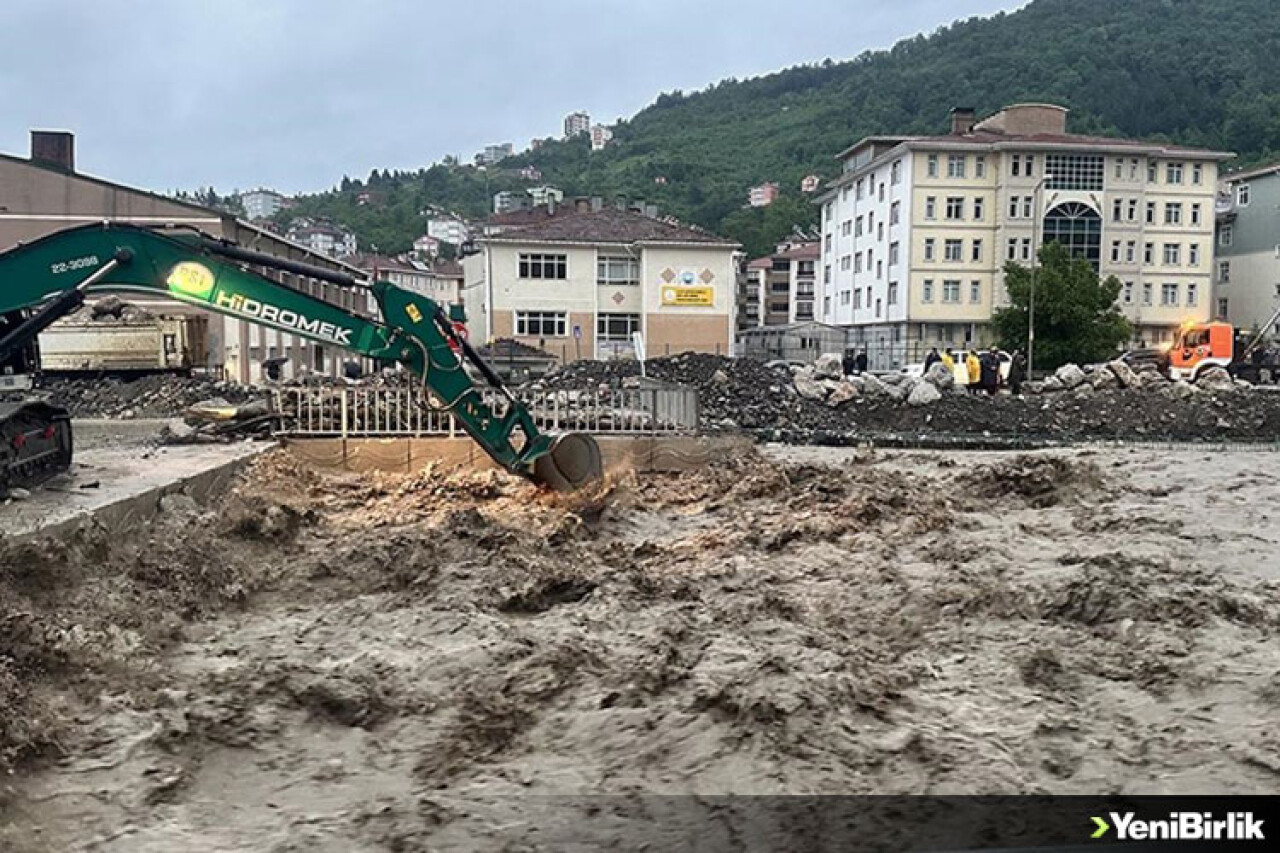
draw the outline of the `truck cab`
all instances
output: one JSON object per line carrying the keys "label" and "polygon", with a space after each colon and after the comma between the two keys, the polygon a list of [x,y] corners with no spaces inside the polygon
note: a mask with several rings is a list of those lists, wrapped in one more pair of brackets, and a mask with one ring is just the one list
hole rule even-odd
{"label": "truck cab", "polygon": [[1231,324],[1223,322],[1187,323],[1180,327],[1167,353],[1168,374],[1171,379],[1195,380],[1204,369],[1214,365],[1229,369],[1234,359],[1235,347],[1235,331]]}

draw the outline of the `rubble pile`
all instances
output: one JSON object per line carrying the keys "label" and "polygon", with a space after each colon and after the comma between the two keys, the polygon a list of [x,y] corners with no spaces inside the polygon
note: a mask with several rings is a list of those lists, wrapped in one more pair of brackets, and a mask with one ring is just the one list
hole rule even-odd
{"label": "rubble pile", "polygon": [[178,416],[196,404],[215,398],[234,404],[246,402],[260,395],[254,389],[234,383],[191,376],[155,375],[132,380],[105,378],[47,379],[42,390],[53,404],[67,408],[74,418],[165,418]]}
{"label": "rubble pile", "polygon": [[86,305],[65,318],[64,322],[78,324],[87,324],[97,322],[122,322],[128,324],[145,324],[154,320],[156,316],[144,308],[125,302],[116,296],[108,296]]}
{"label": "rubble pile", "polygon": [[[707,431],[744,430],[770,440],[825,443],[878,435],[938,438],[1174,440],[1178,441],[1275,439],[1280,436],[1280,395],[1234,380],[1223,368],[1209,368],[1195,383],[1168,380],[1152,366],[1136,370],[1121,361],[1083,367],[1067,364],[1046,379],[1024,383],[1022,395],[972,395],[943,365],[935,365],[924,378],[898,374],[844,375],[839,357],[831,353],[804,367],[696,354],[648,360],[645,371],[650,378],[693,386],[699,390],[702,428]],[[572,363],[544,377],[535,387],[594,390],[632,385],[640,370],[634,361]]]}

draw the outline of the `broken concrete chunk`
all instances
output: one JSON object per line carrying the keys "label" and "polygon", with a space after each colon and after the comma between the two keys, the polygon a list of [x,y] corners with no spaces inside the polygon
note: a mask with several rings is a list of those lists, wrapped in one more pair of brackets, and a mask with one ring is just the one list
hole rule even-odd
{"label": "broken concrete chunk", "polygon": [[841,379],[843,375],[843,366],[841,356],[835,353],[825,353],[817,358],[813,366],[813,370],[815,378],[830,379]]}
{"label": "broken concrete chunk", "polygon": [[936,402],[941,399],[941,393],[936,386],[928,382],[919,382],[911,390],[907,398],[908,404],[914,406],[921,406],[930,404]]}
{"label": "broken concrete chunk", "polygon": [[1077,365],[1073,363],[1069,363],[1063,365],[1056,370],[1054,375],[1066,390],[1070,390],[1077,387],[1086,381],[1086,376],[1083,370]]}

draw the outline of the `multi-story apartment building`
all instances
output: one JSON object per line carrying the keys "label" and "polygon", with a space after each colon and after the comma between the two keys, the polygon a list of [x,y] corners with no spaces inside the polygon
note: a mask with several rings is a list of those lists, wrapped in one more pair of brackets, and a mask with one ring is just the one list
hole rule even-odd
{"label": "multi-story apartment building", "polygon": [[462,219],[452,216],[430,217],[427,222],[427,235],[443,243],[458,245],[465,243],[469,235],[469,229],[467,223]]}
{"label": "multi-story apartment building", "polygon": [[[1225,176],[1220,188],[1217,225],[1214,301],[1215,317],[1227,320],[1237,327],[1258,331],[1280,306],[1280,162],[1271,165]],[[1280,330],[1274,328],[1267,331],[1273,335]]]}
{"label": "multi-story apartment building", "polygon": [[334,258],[347,258],[357,253],[357,239],[351,231],[330,222],[301,219],[292,224],[287,235],[289,239],[321,254]]}
{"label": "multi-story apartment building", "polygon": [[[354,266],[368,274],[371,279],[388,281],[399,287],[428,297],[439,303],[448,305],[461,303],[462,267],[458,262],[434,258],[430,262],[376,255],[359,255],[350,260]],[[371,291],[367,291],[368,311],[376,316],[378,307]]]}
{"label": "multi-story apartment building", "polygon": [[775,254],[752,260],[746,266],[742,297],[740,301],[738,324],[739,330],[764,326],[780,326],[815,320],[815,267],[820,254],[820,244],[800,242],[779,245]]}
{"label": "multi-story apartment building", "polygon": [[508,226],[477,241],[479,252],[464,259],[464,298],[472,340],[512,339],[545,350],[561,360],[626,357],[633,355],[632,334],[641,332],[649,357],[685,351],[729,353],[734,329],[736,244],[705,231],[614,207],[596,207],[589,198],[551,210],[532,211],[523,224]]}
{"label": "multi-story apartment building", "polygon": [[474,159],[477,165],[493,165],[508,157],[512,156],[513,152],[513,144],[509,142],[504,143],[486,145],[483,151],[476,154]]}
{"label": "multi-story apartment building", "polygon": [[1209,318],[1214,203],[1218,164],[1230,154],[1158,143],[1068,134],[1065,107],[1020,103],[975,123],[973,110],[953,110],[951,134],[940,136],[880,136],[865,138],[839,155],[843,173],[822,194],[821,316],[825,322],[851,327],[851,346],[866,348],[874,368],[889,368],[917,360],[932,346],[968,347],[987,343],[993,309],[1007,303],[1002,270],[1008,261],[1031,265],[1036,246],[1055,240],[1123,283],[1120,306],[1135,326],[1135,344],[1165,341],[1182,321]]}
{"label": "multi-story apartment building", "polygon": [[258,189],[241,194],[240,199],[245,211],[246,217],[252,221],[268,219],[277,213],[285,205],[285,197],[281,194],[274,191],[263,189]]}
{"label": "multi-story apartment building", "polygon": [[569,139],[581,134],[588,133],[591,127],[591,122],[590,115],[585,111],[579,111],[568,114],[565,118],[563,124],[564,132],[564,138]]}
{"label": "multi-story apartment building", "polygon": [[597,124],[590,127],[591,151],[599,151],[606,147],[613,139],[613,133],[611,129],[603,125]]}
{"label": "multi-story apartment building", "polygon": [[770,204],[777,199],[779,191],[778,184],[771,182],[766,183],[752,187],[748,190],[748,204],[752,207],[762,207]]}

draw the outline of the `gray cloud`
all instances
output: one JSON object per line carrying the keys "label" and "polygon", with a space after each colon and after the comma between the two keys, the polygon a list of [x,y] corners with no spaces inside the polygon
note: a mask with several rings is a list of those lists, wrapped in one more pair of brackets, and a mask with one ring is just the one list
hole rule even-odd
{"label": "gray cloud", "polygon": [[394,0],[8,0],[0,41],[0,152],[26,154],[30,127],[75,130],[81,170],[160,191],[213,184],[224,190],[264,185],[291,191],[323,189],[347,174],[364,176],[372,168],[419,168],[450,152],[467,158],[486,142],[510,141],[525,147],[530,137],[558,134],[563,114],[582,107],[606,122],[633,114],[662,91],[697,89],[726,77],[748,77],[802,62],[848,58],[955,19],[1020,7],[1020,0],[815,0],[802,6],[754,0],[537,0],[533,2],[444,3]]}

